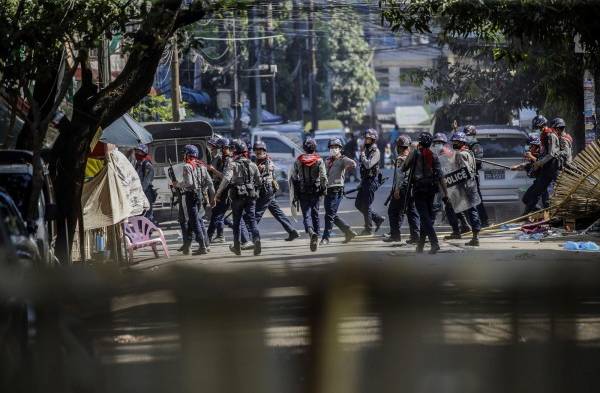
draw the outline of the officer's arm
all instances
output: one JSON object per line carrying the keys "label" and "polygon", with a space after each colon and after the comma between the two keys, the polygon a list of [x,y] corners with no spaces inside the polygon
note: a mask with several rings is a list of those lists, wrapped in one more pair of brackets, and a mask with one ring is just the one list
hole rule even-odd
{"label": "officer's arm", "polygon": [[233,167],[232,165],[228,165],[224,170],[223,174],[223,178],[220,184],[219,188],[216,193],[216,198],[220,198],[221,195],[230,183],[233,177]]}
{"label": "officer's arm", "polygon": [[254,173],[254,179],[255,185],[259,186],[262,184],[262,180],[263,180],[257,166],[253,163],[252,165]]}
{"label": "officer's arm", "polygon": [[183,168],[183,171],[182,180],[179,184],[180,187],[185,189],[188,188],[193,187],[193,169],[189,164],[185,164]]}
{"label": "officer's arm", "polygon": [[375,151],[369,159],[366,158],[366,154],[365,156],[361,156],[361,162],[363,166],[367,169],[372,169],[375,165],[379,163],[380,159],[380,152],[377,148]]}
{"label": "officer's arm", "polygon": [[326,168],[324,161],[321,158],[319,165],[319,174],[321,189],[326,190],[328,182]]}
{"label": "officer's arm", "polygon": [[204,185],[207,189],[208,194],[209,198],[212,202],[215,196],[215,191],[214,184],[211,178],[208,174],[208,171],[206,170],[204,178],[205,180],[205,185]]}
{"label": "officer's arm", "polygon": [[356,168],[356,162],[353,160],[347,157],[344,157],[343,162],[346,169],[351,170]]}
{"label": "officer's arm", "polygon": [[558,137],[554,134],[550,134],[549,139],[549,149],[547,153],[542,159],[538,160],[536,164],[538,167],[545,165],[549,161],[554,158],[559,158],[560,150],[559,142]]}
{"label": "officer's arm", "polygon": [[153,164],[149,163],[145,165],[147,166],[146,167],[144,175],[144,179],[142,179],[142,187],[144,190],[148,188],[152,183],[154,178],[154,169]]}
{"label": "officer's arm", "polygon": [[416,150],[411,150],[411,151],[408,156],[404,162],[402,166],[402,171],[406,171],[405,172],[411,169],[411,166],[416,154]]}

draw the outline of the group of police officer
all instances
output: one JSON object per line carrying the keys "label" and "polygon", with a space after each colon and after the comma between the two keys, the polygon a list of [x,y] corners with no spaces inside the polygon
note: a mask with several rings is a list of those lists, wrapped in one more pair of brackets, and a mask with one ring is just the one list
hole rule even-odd
{"label": "group of police officer", "polygon": [[[401,241],[400,229],[405,214],[408,220],[410,237],[406,243],[416,245],[417,252],[423,252],[427,239],[430,244],[430,254],[436,254],[440,248],[434,225],[437,213],[436,201],[440,201],[453,232],[444,239],[460,239],[465,232],[473,233],[468,246],[479,246],[479,231],[490,224],[482,200],[479,179],[483,152],[476,138],[477,129],[469,125],[452,134],[449,140],[445,133],[422,133],[414,144],[407,134],[400,135],[394,143],[397,155],[393,165],[393,185],[387,202],[390,232],[382,241],[396,243]],[[289,234],[285,241],[293,241],[300,236],[274,199],[278,185],[273,175],[274,167],[265,144],[259,140],[252,148],[254,156],[250,157],[249,149],[242,140],[210,139],[211,160],[207,163],[199,161],[197,146],[185,145],[183,180],[173,184],[182,194],[180,206],[180,220],[184,241],[180,251],[188,255],[193,238],[197,241],[199,248],[193,254],[205,254],[210,251],[210,244],[224,243],[224,226],[231,226],[233,230],[233,243],[229,249],[238,256],[244,250],[253,250],[254,255],[260,255],[262,246],[258,225],[267,209]],[[376,192],[384,182],[379,165],[381,154],[377,146],[378,133],[371,129],[366,131],[358,162],[342,154],[343,142],[333,137],[328,144],[330,154],[326,161],[316,153],[316,141],[308,137],[303,144],[304,152],[294,162],[290,178],[293,206],[301,211],[305,231],[309,239],[309,249],[314,252],[321,245],[328,245],[334,224],[344,233],[344,244],[358,236],[338,215],[338,208],[346,195],[345,186],[346,171],[352,171],[359,165],[361,179],[357,191],[355,206],[364,218],[364,228],[360,235],[368,236],[379,230],[386,218],[375,213],[372,207]],[[541,115],[533,120],[533,128],[540,131],[540,138],[530,138],[525,164],[514,166],[512,170],[526,170],[535,181],[523,198],[527,212],[535,211],[541,198],[542,207],[547,206],[549,191],[561,168],[571,160],[572,139],[565,131],[565,122],[558,117],[550,123]],[[445,178],[448,171],[441,163],[444,156],[453,156],[453,169],[467,172],[466,181],[461,184],[469,201],[477,201],[460,209],[451,203]],[[321,199],[325,210],[324,228],[321,233],[319,214]],[[203,222],[204,210],[210,210],[208,229]],[[233,221],[227,219],[230,209]]]}

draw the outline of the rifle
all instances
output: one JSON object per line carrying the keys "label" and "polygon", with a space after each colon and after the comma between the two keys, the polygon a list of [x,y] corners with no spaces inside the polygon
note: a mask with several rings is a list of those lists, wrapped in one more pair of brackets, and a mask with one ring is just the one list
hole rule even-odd
{"label": "rifle", "polygon": [[172,214],[173,206],[181,202],[182,195],[181,194],[181,190],[177,187],[173,186],[177,181],[174,171],[172,162],[170,157],[168,161],[169,165],[168,172],[169,179],[170,179],[172,184],[170,185],[171,193],[172,193],[171,198],[171,216]]}
{"label": "rifle", "polygon": [[501,164],[486,160],[482,159],[477,159],[475,160],[483,163],[487,163],[487,164],[499,167],[506,169],[511,169],[511,167]]}

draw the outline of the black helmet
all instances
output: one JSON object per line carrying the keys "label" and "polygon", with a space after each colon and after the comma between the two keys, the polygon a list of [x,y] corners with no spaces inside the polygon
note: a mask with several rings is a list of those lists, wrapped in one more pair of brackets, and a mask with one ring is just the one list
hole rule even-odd
{"label": "black helmet", "polygon": [[220,149],[224,148],[225,147],[229,147],[230,143],[230,140],[227,138],[219,138],[216,143],[216,147]]}
{"label": "black helmet", "polygon": [[378,137],[378,132],[374,129],[371,128],[366,131],[364,136],[366,140],[366,138],[369,138],[373,140],[373,141],[377,141]]}
{"label": "black helmet", "polygon": [[304,143],[303,146],[304,151],[307,153],[314,153],[316,150],[317,145],[316,144],[315,140],[312,138],[307,138]]}
{"label": "black helmet", "polygon": [[423,147],[427,148],[431,146],[433,140],[433,136],[428,132],[424,132],[419,135],[419,144]]}
{"label": "black helmet", "polygon": [[448,143],[448,139],[446,134],[444,133],[439,132],[434,135],[433,140],[432,142],[446,143]]}
{"label": "black helmet", "polygon": [[477,130],[475,126],[473,125],[466,125],[463,129],[463,133],[468,136],[474,136],[477,134]]}
{"label": "black helmet", "polygon": [[548,121],[544,116],[540,115],[536,115],[532,120],[532,128],[535,129],[541,128],[545,126],[548,122]]}
{"label": "black helmet", "polygon": [[396,142],[396,146],[401,147],[409,147],[412,141],[409,135],[401,135],[397,138]]}
{"label": "black helmet", "polygon": [[260,141],[256,141],[253,146],[253,150],[255,151],[259,149],[261,149],[267,151],[267,147],[265,143],[264,142],[259,140]]}
{"label": "black helmet", "polygon": [[556,118],[552,120],[550,124],[550,127],[555,129],[560,128],[566,128],[566,124],[565,121],[561,118]]}
{"label": "black helmet", "polygon": [[230,147],[234,150],[235,154],[240,154],[244,153],[248,151],[246,143],[241,140],[237,139],[235,139],[231,141]]}

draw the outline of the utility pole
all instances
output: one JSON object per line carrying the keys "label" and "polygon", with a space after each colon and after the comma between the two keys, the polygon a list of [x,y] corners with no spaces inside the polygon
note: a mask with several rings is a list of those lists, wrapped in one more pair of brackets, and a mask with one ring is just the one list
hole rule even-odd
{"label": "utility pole", "polygon": [[98,61],[100,84],[101,87],[106,87],[110,84],[111,80],[110,50],[109,45],[107,38],[103,34],[98,52]]}
{"label": "utility pole", "polygon": [[181,119],[180,112],[180,101],[179,78],[179,57],[177,39],[175,34],[172,39],[172,46],[173,54],[172,52],[171,71],[171,91],[172,113],[173,121],[178,123]]}
{"label": "utility pole", "polygon": [[[268,96],[268,106],[272,113],[276,114],[277,110],[276,87],[276,72],[272,68],[275,62],[274,55],[274,42],[273,38],[268,38],[269,62],[269,70],[272,74],[270,82],[270,93]],[[267,11],[266,32],[267,36],[273,35],[273,5],[270,1],[267,6]]]}
{"label": "utility pole", "polygon": [[251,15],[250,19],[251,27],[251,35],[253,39],[249,41],[250,65],[250,69],[254,74],[253,82],[254,84],[254,94],[250,96],[252,115],[252,126],[256,127],[261,123],[262,117],[262,95],[260,69],[261,58],[260,57],[260,44],[258,38],[257,15],[257,9],[255,5],[251,9]]}
{"label": "utility pole", "polygon": [[310,0],[310,4],[308,17],[309,31],[309,56],[310,54],[309,63],[309,92],[311,104],[311,128],[316,131],[319,127],[318,122],[318,94],[316,82],[317,67],[316,62],[316,34],[314,28],[314,0]]}
{"label": "utility pole", "polygon": [[239,138],[241,134],[242,127],[241,120],[241,108],[239,87],[238,74],[237,48],[236,35],[236,23],[235,19],[236,15],[234,10],[233,16],[232,27],[233,44],[234,60],[234,75],[233,79],[234,85],[233,92],[234,96],[233,103],[234,115],[233,134],[234,138]]}
{"label": "utility pole", "polygon": [[299,37],[301,28],[300,23],[300,18],[301,14],[299,10],[300,6],[298,0],[293,0],[293,12],[292,12],[294,23],[294,49],[297,54],[297,75],[295,79],[295,99],[297,115],[297,119],[303,123],[304,123],[303,101],[303,65],[302,61],[303,55],[303,50],[302,41]]}

